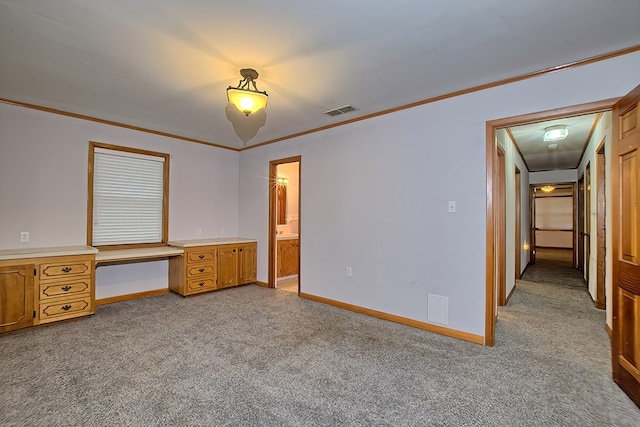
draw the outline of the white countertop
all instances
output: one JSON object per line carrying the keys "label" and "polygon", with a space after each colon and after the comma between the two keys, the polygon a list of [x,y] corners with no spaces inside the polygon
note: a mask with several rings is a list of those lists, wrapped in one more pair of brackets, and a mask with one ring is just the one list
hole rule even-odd
{"label": "white countertop", "polygon": [[32,248],[14,249],[0,250],[0,260],[9,260],[27,258],[34,258],[60,256],[86,255],[99,253],[97,249],[90,246],[82,245],[80,246],[48,247],[42,248]]}
{"label": "white countertop", "polygon": [[249,243],[257,242],[257,240],[253,239],[238,237],[233,237],[229,238],[214,238],[204,239],[182,240],[169,241],[168,244],[171,246],[184,248],[191,247],[218,245],[228,244]]}
{"label": "white countertop", "polygon": [[165,258],[173,256],[178,256],[184,253],[184,249],[168,246],[163,246],[159,247],[139,248],[126,249],[106,250],[99,251],[96,257],[96,263],[112,263],[120,261],[148,260]]}
{"label": "white countertop", "polygon": [[281,234],[277,234],[276,236],[277,240],[289,240],[298,239],[299,237],[299,235],[295,233],[283,233]]}

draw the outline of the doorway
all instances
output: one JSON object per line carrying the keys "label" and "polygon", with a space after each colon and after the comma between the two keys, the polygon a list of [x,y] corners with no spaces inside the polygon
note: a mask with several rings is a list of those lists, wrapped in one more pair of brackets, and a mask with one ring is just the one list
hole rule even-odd
{"label": "doorway", "polygon": [[498,305],[503,307],[506,303],[506,177],[505,154],[502,148],[498,147],[497,156],[496,175],[498,179],[497,185],[496,202],[497,207],[496,230],[496,260]]}
{"label": "doorway", "polygon": [[[605,112],[611,112],[616,99],[609,99],[596,102],[535,113],[495,120],[487,122],[486,169],[487,194],[486,213],[486,278],[485,287],[486,294],[485,321],[485,345],[492,346],[495,342],[495,326],[499,294],[498,280],[499,276],[498,265],[500,243],[497,239],[500,226],[500,218],[501,202],[499,194],[500,190],[500,176],[498,172],[501,161],[499,157],[498,146],[496,135],[498,130],[521,125],[530,124],[583,115]],[[535,249],[535,240],[532,235],[532,249]],[[532,212],[534,207],[530,207]]]}
{"label": "doorway", "polygon": [[575,229],[575,183],[569,182],[565,183],[557,183],[531,184],[531,195],[532,213],[531,219],[533,242],[534,242],[533,251],[536,255],[534,264],[542,260],[547,261],[563,261],[569,268],[574,268],[576,234]]}
{"label": "doorway", "polygon": [[270,184],[269,189],[269,274],[268,287],[300,294],[300,220],[301,156],[298,156],[271,161],[269,165]]}
{"label": "doorway", "polygon": [[595,304],[598,309],[606,309],[606,291],[605,287],[606,275],[606,196],[605,188],[606,176],[606,164],[604,140],[596,151],[596,198],[597,196],[596,211],[597,232],[596,259],[597,267],[596,272],[597,276],[596,283],[596,297]]}
{"label": "doorway", "polygon": [[[522,249],[521,226],[522,221],[521,210],[521,187],[522,183],[521,178],[521,170],[516,166],[515,171],[515,243],[515,279],[517,280],[521,278],[521,253]],[[515,285],[513,289],[515,290]],[[507,302],[509,298],[507,297]]]}

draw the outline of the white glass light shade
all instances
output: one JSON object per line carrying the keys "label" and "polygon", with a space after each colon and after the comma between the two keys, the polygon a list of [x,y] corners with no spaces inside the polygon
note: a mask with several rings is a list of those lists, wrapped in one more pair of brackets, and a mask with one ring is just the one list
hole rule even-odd
{"label": "white glass light shade", "polygon": [[267,103],[268,97],[265,93],[233,88],[228,88],[227,91],[228,101],[247,116],[261,109],[266,107]]}
{"label": "white glass light shade", "polygon": [[566,126],[553,126],[545,129],[543,137],[543,141],[547,142],[548,141],[556,141],[564,139],[568,136],[568,130]]}

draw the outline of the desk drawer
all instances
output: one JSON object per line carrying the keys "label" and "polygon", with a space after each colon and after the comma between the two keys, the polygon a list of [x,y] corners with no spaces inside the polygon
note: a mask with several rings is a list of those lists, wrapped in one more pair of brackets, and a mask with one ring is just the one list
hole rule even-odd
{"label": "desk drawer", "polygon": [[43,303],[40,304],[40,316],[39,323],[44,323],[82,316],[85,315],[89,315],[91,310],[91,299],[90,294],[73,298],[63,298]]}
{"label": "desk drawer", "polygon": [[205,264],[201,265],[187,265],[187,273],[188,277],[194,277],[202,275],[212,275],[215,270],[213,265],[209,264]]}
{"label": "desk drawer", "polygon": [[188,280],[187,285],[187,293],[195,293],[207,291],[211,290],[215,290],[217,287],[215,279],[212,277],[203,277],[205,278],[194,279]]}
{"label": "desk drawer", "polygon": [[40,264],[40,280],[54,279],[62,277],[90,274],[91,272],[91,260],[78,260],[76,261],[71,261],[55,263],[46,263]]}
{"label": "desk drawer", "polygon": [[211,249],[209,250],[203,250],[189,251],[186,257],[188,263],[213,261],[216,259],[216,249]]}
{"label": "desk drawer", "polygon": [[83,276],[75,278],[77,277],[66,278],[62,280],[50,281],[46,281],[40,284],[40,302],[48,299],[69,296],[74,296],[79,294],[88,293],[91,291],[91,276]]}

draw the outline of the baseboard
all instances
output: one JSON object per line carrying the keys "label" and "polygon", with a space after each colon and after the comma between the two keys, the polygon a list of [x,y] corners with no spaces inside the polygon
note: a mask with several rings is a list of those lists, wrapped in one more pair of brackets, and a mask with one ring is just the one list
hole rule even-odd
{"label": "baseboard", "polygon": [[255,284],[262,287],[269,288],[269,287],[268,283],[259,281],[256,281]]}
{"label": "baseboard", "polygon": [[514,284],[514,285],[508,296],[507,296],[505,301],[505,305],[507,305],[510,299],[514,293],[516,289],[516,284]]}
{"label": "baseboard", "polygon": [[530,262],[528,262],[523,271],[522,271],[520,275],[520,279],[522,279],[522,278],[530,265]]}
{"label": "baseboard", "polygon": [[605,329],[611,341],[612,337],[612,331],[611,327],[607,324],[605,324]]}
{"label": "baseboard", "polygon": [[440,326],[403,317],[362,307],[301,292],[299,296],[306,299],[334,306],[343,309],[370,316],[421,329],[447,336],[478,344],[484,344],[484,337],[477,335]]}
{"label": "baseboard", "polygon": [[167,288],[165,289],[161,289],[130,294],[100,299],[95,301],[95,305],[99,306],[119,302],[141,298],[152,296],[160,295],[169,293],[169,289]]}

